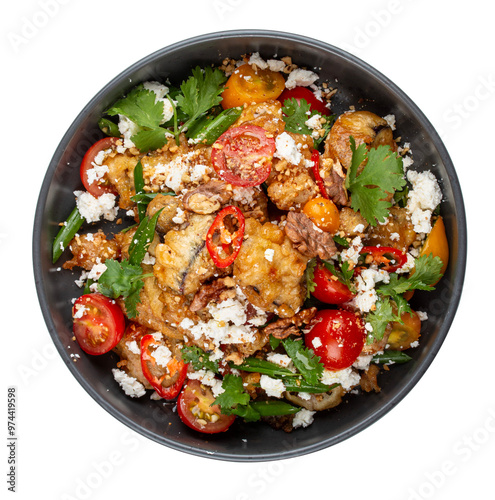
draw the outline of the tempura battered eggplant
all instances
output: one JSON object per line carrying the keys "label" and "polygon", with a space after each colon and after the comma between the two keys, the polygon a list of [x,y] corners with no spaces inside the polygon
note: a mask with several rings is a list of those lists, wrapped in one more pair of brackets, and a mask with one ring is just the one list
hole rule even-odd
{"label": "tempura battered eggplant", "polygon": [[393,138],[393,133],[391,128],[386,120],[371,112],[367,111],[356,111],[354,112],[348,112],[340,115],[333,125],[325,142],[325,155],[338,160],[344,168],[348,169],[351,163],[352,157],[352,152],[350,146],[350,135],[354,138],[357,147],[364,142],[370,147],[375,148],[381,145],[389,145],[393,151],[397,151],[397,146]]}
{"label": "tempura battered eggplant", "polygon": [[212,259],[206,247],[205,241],[206,235],[214,219],[213,215],[201,215],[195,214],[190,217],[190,223],[185,229],[168,231],[164,239],[164,243],[157,245],[156,250],[156,263],[154,267],[154,273],[157,279],[159,286],[166,290],[168,289],[179,294],[187,295],[196,293],[201,285],[219,272]]}
{"label": "tempura battered eggplant", "polygon": [[294,249],[290,240],[279,227],[271,223],[261,224],[252,217],[246,220],[245,238],[234,264],[234,279],[250,302],[266,311],[274,312],[283,318],[293,316],[302,305],[304,301],[305,293],[303,278],[308,258],[304,256]]}

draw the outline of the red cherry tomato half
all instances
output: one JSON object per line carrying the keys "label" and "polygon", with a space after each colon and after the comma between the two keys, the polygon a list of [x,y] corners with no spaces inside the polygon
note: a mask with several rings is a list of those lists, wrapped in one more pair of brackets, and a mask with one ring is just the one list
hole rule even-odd
{"label": "red cherry tomato half", "polygon": [[[161,397],[167,400],[174,399],[179,393],[183,385],[187,375],[188,365],[181,360],[177,360],[174,358],[168,363],[166,367],[159,367],[153,355],[154,347],[159,347],[160,343],[153,335],[149,334],[142,337],[141,342],[141,365],[143,373],[147,380]],[[164,381],[171,379],[178,372],[176,379],[172,384],[167,386],[163,385]]]}
{"label": "red cherry tomato half", "polygon": [[75,302],[72,309],[73,321],[73,331],[77,341],[82,349],[88,354],[99,355],[106,353],[115,347],[121,339],[125,330],[125,318],[123,313],[119,306],[112,300],[98,293],[94,293],[81,296]]}
{"label": "red cherry tomato half", "polygon": [[[240,209],[234,206],[227,206],[218,213],[206,236],[206,245],[212,259],[217,267],[222,268],[227,267],[233,263],[241,248],[245,230],[245,219]],[[230,215],[237,219],[238,230],[230,233],[225,224],[226,218]]]}
{"label": "red cherry tomato half", "polygon": [[259,126],[249,125],[244,125],[226,130],[212,146],[211,158],[214,169],[223,180],[237,186],[250,187],[262,184],[268,177],[271,171],[271,163],[276,147],[274,137],[268,137],[265,130]]}
{"label": "red cherry tomato half", "polygon": [[365,263],[375,263],[381,269],[387,272],[391,273],[402,267],[407,261],[407,257],[405,253],[398,249],[391,247],[387,247],[367,246],[362,248],[359,254],[368,254],[372,260],[367,262],[365,258]]}
{"label": "red cherry tomato half", "polygon": [[324,303],[333,304],[342,304],[349,301],[353,298],[353,294],[347,286],[339,281],[332,273],[332,272],[323,265],[318,264],[314,272],[315,291],[311,292],[313,296]]}
{"label": "red cherry tomato half", "polygon": [[115,147],[120,138],[112,137],[107,137],[98,141],[89,148],[81,163],[80,170],[80,177],[85,188],[89,193],[95,197],[98,197],[106,193],[116,193],[112,186],[107,183],[103,178],[97,181],[89,182],[88,175],[88,171],[94,168],[93,162],[95,161],[95,157],[102,151]]}
{"label": "red cherry tomato half", "polygon": [[190,380],[182,391],[178,399],[177,407],[179,416],[184,424],[193,429],[203,433],[212,434],[226,431],[231,426],[235,419],[235,415],[225,415],[221,413],[218,405],[213,404],[215,399],[210,389],[202,384],[197,380]]}
{"label": "red cherry tomato half", "polygon": [[341,310],[319,310],[312,321],[312,328],[305,336],[305,345],[313,350],[316,355],[321,357],[321,361],[328,370],[342,370],[352,365],[362,351],[365,341],[366,334],[362,320],[353,313],[349,311]]}
{"label": "red cherry tomato half", "polygon": [[294,98],[299,102],[300,99],[304,99],[309,104],[312,111],[315,111],[321,115],[330,115],[330,110],[326,107],[325,103],[317,98],[311,90],[305,87],[296,87],[293,89],[285,89],[279,97],[278,100],[283,104],[285,100],[289,99]]}

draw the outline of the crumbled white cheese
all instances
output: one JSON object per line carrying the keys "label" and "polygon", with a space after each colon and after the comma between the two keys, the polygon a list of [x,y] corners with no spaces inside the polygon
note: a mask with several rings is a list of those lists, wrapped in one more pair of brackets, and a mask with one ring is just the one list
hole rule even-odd
{"label": "crumbled white cheese", "polygon": [[415,266],[415,259],[411,253],[409,252],[405,254],[407,259],[405,264],[401,267],[395,271],[397,274],[405,273],[409,273]]}
{"label": "crumbled white cheese", "polygon": [[279,158],[284,159],[288,162],[294,165],[298,165],[302,158],[302,154],[299,150],[295,141],[287,132],[283,132],[282,134],[278,135],[275,142],[276,144],[276,150],[274,156]]}
{"label": "crumbled white cheese", "polygon": [[313,129],[320,129],[321,127],[321,115],[317,114],[316,114],[312,116],[312,117],[305,121],[305,124],[308,128]]}
{"label": "crumbled white cheese", "polygon": [[172,218],[172,221],[177,224],[181,224],[185,221],[184,217],[185,213],[180,207],[177,207],[176,215]]}
{"label": "crumbled white cheese", "polygon": [[292,423],[294,428],[303,427],[303,428],[307,427],[313,423],[315,411],[311,411],[304,408],[300,409],[295,415]]}
{"label": "crumbled white cheese", "polygon": [[274,59],[269,59],[268,61],[267,59],[268,68],[272,71],[276,72],[280,72],[284,70],[285,68],[285,64],[283,61]]}
{"label": "crumbled white cheese", "polygon": [[132,142],[131,137],[139,132],[141,129],[138,125],[125,116],[123,115],[119,115],[119,121],[118,125],[119,131],[123,137],[124,147],[129,148],[135,147],[135,144]]}
{"label": "crumbled white cheese", "polygon": [[85,306],[82,304],[76,304],[74,308],[75,309],[75,313],[73,315],[73,319],[79,319],[83,317],[85,313],[89,312],[89,308]]}
{"label": "crumbled white cheese", "polygon": [[416,340],[416,341],[411,342],[410,345],[411,348],[415,348],[419,346],[419,341]]}
{"label": "crumbled white cheese", "polygon": [[287,89],[292,89],[298,86],[302,86],[306,87],[312,85],[319,77],[317,74],[311,71],[298,68],[292,71],[289,75],[285,85]]}
{"label": "crumbled white cheese", "polygon": [[309,393],[305,392],[299,392],[297,395],[300,399],[305,400],[307,401],[311,399],[311,395]]}
{"label": "crumbled white cheese", "polygon": [[428,318],[428,316],[426,312],[420,311],[416,311],[421,322],[422,321],[426,321]]}
{"label": "crumbled white cheese", "polygon": [[165,97],[169,91],[168,87],[159,83],[155,81],[149,81],[151,82],[146,82],[142,85],[145,89],[150,90],[156,94],[155,103],[162,102],[164,109],[163,113],[163,117],[160,123],[161,124],[165,123],[170,120],[173,116],[173,107],[169,100]]}
{"label": "crumbled white cheese", "polygon": [[109,172],[109,170],[108,166],[104,165],[97,165],[93,164],[94,166],[86,171],[86,175],[88,183],[91,184],[98,181],[103,178],[105,174]]}
{"label": "crumbled white cheese", "polygon": [[290,357],[286,355],[272,352],[271,352],[267,354],[267,360],[280,366],[284,368],[288,368],[291,365],[292,361]]}
{"label": "crumbled white cheese", "polygon": [[264,253],[264,256],[267,261],[271,262],[273,261],[274,253],[274,249],[266,249]]}
{"label": "crumbled white cheese", "polygon": [[268,68],[269,67],[267,62],[263,59],[261,57],[259,53],[260,52],[256,52],[251,55],[251,56],[248,62],[250,64],[254,64],[263,70]]}
{"label": "crumbled white cheese", "polygon": [[114,378],[119,384],[124,391],[127,396],[134,397],[139,397],[143,396],[146,392],[144,386],[135,378],[130,376],[125,372],[121,370],[117,369],[112,369],[112,371]]}
{"label": "crumbled white cheese", "polygon": [[353,364],[352,366],[357,369],[362,370],[366,370],[368,369],[372,359],[374,355],[360,355]]}
{"label": "crumbled white cheese", "polygon": [[248,205],[252,205],[254,201],[254,197],[256,192],[253,187],[243,187],[233,186],[233,193],[232,200],[242,204]]}
{"label": "crumbled white cheese", "polygon": [[390,114],[383,117],[383,118],[387,123],[392,130],[396,130],[396,119],[394,114]]}
{"label": "crumbled white cheese", "polygon": [[140,355],[141,352],[136,340],[132,340],[134,341],[128,342],[126,343],[127,347],[132,354]]}
{"label": "crumbled white cheese", "polygon": [[197,182],[201,180],[205,174],[210,172],[210,167],[200,164],[198,164],[193,166],[190,172],[190,180],[193,182]]}
{"label": "crumbled white cheese", "polygon": [[266,392],[267,396],[272,397],[281,398],[283,393],[286,389],[285,386],[281,380],[272,378],[266,375],[261,375],[260,380],[260,387]]}
{"label": "crumbled white cheese", "polygon": [[362,271],[356,279],[357,294],[352,301],[353,305],[358,308],[362,312],[369,312],[375,304],[378,297],[376,291],[374,290],[376,283],[382,282],[386,283],[390,283],[390,274],[383,270],[376,270],[372,268],[369,268]]}
{"label": "crumbled white cheese", "polygon": [[401,238],[400,237],[399,233],[395,232],[394,232],[390,234],[390,240],[393,241],[397,241]]}
{"label": "crumbled white cheese", "polygon": [[152,355],[158,365],[165,368],[172,359],[172,354],[170,350],[167,346],[163,345],[159,345],[152,353]]}
{"label": "crumbled white cheese", "polygon": [[357,233],[361,233],[363,232],[365,227],[364,224],[360,223],[361,224],[358,224],[354,227],[353,232]]}
{"label": "crumbled white cheese", "polygon": [[215,398],[226,391],[222,386],[222,381],[216,378],[214,372],[210,370],[206,370],[202,369],[197,371],[191,372],[188,373],[188,378],[191,379],[199,380],[203,385],[211,387],[213,395]]}
{"label": "crumbled white cheese", "polygon": [[417,233],[429,233],[431,230],[431,216],[433,211],[442,200],[442,194],[436,178],[430,171],[419,172],[410,170],[407,173],[407,179],[412,185],[413,189],[408,192],[408,201],[406,207],[410,215],[414,228]]}
{"label": "crumbled white cheese", "polygon": [[349,248],[342,250],[341,255],[342,261],[351,261],[355,264],[357,264],[359,259],[360,253],[363,247],[361,237],[357,235],[351,242]]}
{"label": "crumbled white cheese", "polygon": [[312,344],[315,349],[316,349],[322,346],[323,345],[321,340],[320,337],[314,337],[312,341]]}
{"label": "crumbled white cheese", "polygon": [[341,384],[342,388],[346,391],[350,390],[354,386],[358,384],[360,380],[360,375],[350,367],[339,371],[332,371],[324,369],[323,373],[320,379],[321,382],[327,385],[332,385],[336,383]]}
{"label": "crumbled white cheese", "polygon": [[101,217],[102,217],[110,221],[113,221],[117,215],[118,209],[115,205],[116,198],[114,194],[110,193],[105,193],[96,198],[87,192],[79,191],[75,191],[76,199],[76,204],[81,216],[85,218],[88,223],[99,221]]}
{"label": "crumbled white cheese", "polygon": [[142,261],[142,264],[151,265],[155,265],[156,261],[156,258],[147,252],[146,252],[144,257]]}
{"label": "crumbled white cheese", "polygon": [[93,279],[91,280],[97,281],[102,274],[106,271],[107,267],[104,263],[97,263],[95,264],[94,264],[87,277],[89,279]]}

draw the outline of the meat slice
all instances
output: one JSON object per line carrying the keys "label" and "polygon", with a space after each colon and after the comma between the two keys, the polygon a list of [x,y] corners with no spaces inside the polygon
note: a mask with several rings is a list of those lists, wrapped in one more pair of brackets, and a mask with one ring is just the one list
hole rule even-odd
{"label": "meat slice", "polygon": [[73,255],[72,259],[64,263],[62,267],[65,269],[73,269],[76,265],[90,271],[96,263],[103,263],[109,258],[117,259],[120,253],[120,249],[117,240],[107,240],[106,236],[100,229],[98,232],[77,236],[71,241],[69,247]]}
{"label": "meat slice", "polygon": [[269,334],[278,339],[284,339],[291,335],[301,335],[300,327],[309,323],[315,315],[317,311],[317,307],[313,307],[301,311],[289,318],[280,319],[275,321],[264,328],[264,333]]}
{"label": "meat slice", "polygon": [[310,258],[319,257],[324,260],[327,260],[337,252],[337,250],[332,235],[317,228],[305,213],[289,212],[285,229],[285,233],[292,242],[295,248],[302,254]]}

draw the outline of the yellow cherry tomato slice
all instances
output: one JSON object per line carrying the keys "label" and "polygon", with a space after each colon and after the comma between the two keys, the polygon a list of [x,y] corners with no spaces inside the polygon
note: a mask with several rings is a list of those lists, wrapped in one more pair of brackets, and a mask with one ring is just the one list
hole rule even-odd
{"label": "yellow cherry tomato slice", "polygon": [[439,257],[442,261],[443,265],[441,271],[444,274],[448,265],[449,257],[449,250],[445,227],[442,216],[439,216],[436,221],[423,246],[421,253],[422,256],[431,254],[435,257]]}
{"label": "yellow cherry tomato slice", "polygon": [[226,83],[226,87],[222,94],[222,107],[226,109],[239,106],[246,104],[259,103],[272,99],[277,99],[283,91],[285,87],[285,80],[282,74],[267,69],[263,70],[256,68],[248,64],[244,64],[235,70]]}
{"label": "yellow cherry tomato slice", "polygon": [[336,233],[340,224],[340,217],[338,209],[334,203],[330,200],[322,197],[318,197],[310,200],[304,206],[303,211],[318,228],[332,234]]}
{"label": "yellow cherry tomato slice", "polygon": [[392,331],[388,339],[389,348],[393,350],[404,350],[410,348],[412,343],[418,340],[420,336],[421,326],[421,322],[417,313],[413,310],[412,314],[408,313],[404,313],[400,316],[403,323],[397,322],[392,322]]}

